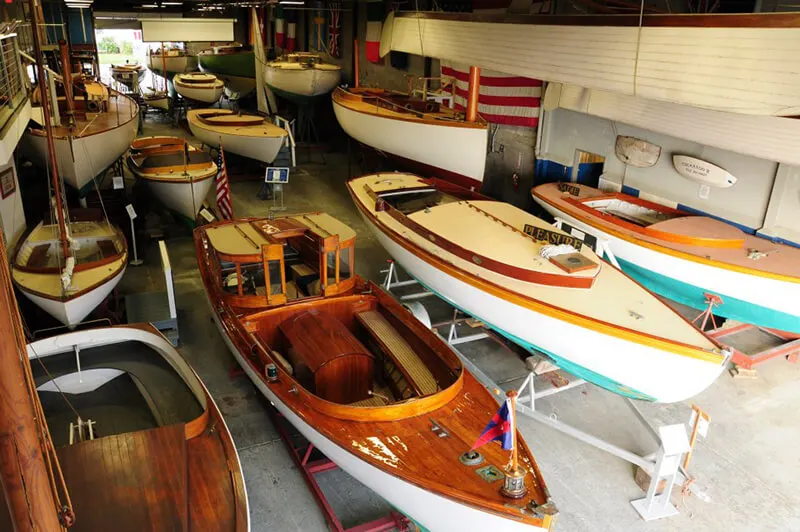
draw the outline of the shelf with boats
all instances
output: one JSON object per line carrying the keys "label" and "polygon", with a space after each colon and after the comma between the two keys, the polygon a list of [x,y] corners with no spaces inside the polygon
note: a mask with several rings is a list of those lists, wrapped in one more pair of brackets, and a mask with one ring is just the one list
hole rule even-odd
{"label": "shelf with boats", "polygon": [[355,231],[323,212],[270,219],[249,218],[212,223],[194,230],[198,263],[213,317],[228,347],[253,383],[304,437],[340,467],[425,528],[433,530],[533,530],[550,529],[554,507],[532,453],[518,434],[519,463],[525,468],[524,494],[517,498],[502,495],[508,455],[497,445],[481,447],[482,463],[461,460],[498,408],[494,398],[463,366],[444,341],[415,318],[381,288],[354,275]]}
{"label": "shelf with boats", "polygon": [[352,179],[347,186],[364,220],[395,260],[416,280],[446,301],[478,319],[497,332],[526,349],[547,354],[564,370],[610,390],[632,398],[661,402],[676,402],[692,397],[711,385],[726,367],[729,355],[720,344],[710,339],[644,287],[597,256],[589,247],[532,215],[506,203],[495,201],[440,179],[424,179],[411,174],[383,173]]}

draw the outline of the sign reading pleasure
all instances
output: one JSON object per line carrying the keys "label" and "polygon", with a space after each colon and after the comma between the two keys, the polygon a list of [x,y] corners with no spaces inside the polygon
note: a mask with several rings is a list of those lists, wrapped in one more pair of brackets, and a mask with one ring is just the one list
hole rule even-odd
{"label": "sign reading pleasure", "polygon": [[554,231],[553,231],[528,224],[524,224],[523,232],[538,241],[545,242],[549,244],[558,245],[565,244],[570,245],[576,249],[576,251],[580,251],[583,244],[581,240],[578,238]]}

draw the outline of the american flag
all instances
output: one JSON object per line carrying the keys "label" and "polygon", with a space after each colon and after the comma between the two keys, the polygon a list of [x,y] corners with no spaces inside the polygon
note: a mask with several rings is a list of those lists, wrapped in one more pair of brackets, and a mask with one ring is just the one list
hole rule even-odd
{"label": "american flag", "polygon": [[218,162],[217,160],[218,172],[216,177],[217,197],[217,205],[220,216],[224,219],[230,220],[234,217],[229,183],[224,158],[224,150],[221,143],[218,153]]}
{"label": "american flag", "polygon": [[[534,128],[538,127],[542,90],[541,80],[516,76],[481,69],[478,112],[487,122],[499,124],[530,127]],[[442,61],[441,68],[441,76],[455,79],[455,109],[462,110],[466,109],[469,81],[469,66]]]}

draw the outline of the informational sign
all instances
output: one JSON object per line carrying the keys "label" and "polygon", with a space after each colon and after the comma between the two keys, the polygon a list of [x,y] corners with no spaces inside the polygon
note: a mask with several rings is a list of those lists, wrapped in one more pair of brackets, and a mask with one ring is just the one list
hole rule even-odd
{"label": "informational sign", "polygon": [[560,225],[561,230],[575,237],[580,239],[583,243],[589,246],[593,251],[597,252],[597,239],[594,235],[586,233],[562,221],[561,226]]}
{"label": "informational sign", "polygon": [[207,209],[203,207],[200,211],[200,216],[210,223],[215,221],[215,218],[213,214]]}
{"label": "informational sign", "polygon": [[561,192],[566,192],[574,196],[580,196],[580,187],[564,182],[558,182],[558,190]]}
{"label": "informational sign", "polygon": [[558,245],[565,244],[570,245],[580,252],[583,242],[578,238],[528,224],[524,224],[523,232],[538,241],[545,242],[549,244]]}
{"label": "informational sign", "polygon": [[289,167],[268,167],[266,170],[265,179],[265,183],[274,184],[284,184],[288,183],[289,179]]}
{"label": "informational sign", "polygon": [[132,220],[136,219],[137,215],[132,204],[129,204],[125,207],[130,219]]}
{"label": "informational sign", "polygon": [[116,190],[124,189],[124,180],[123,176],[114,176],[112,177],[113,189]]}

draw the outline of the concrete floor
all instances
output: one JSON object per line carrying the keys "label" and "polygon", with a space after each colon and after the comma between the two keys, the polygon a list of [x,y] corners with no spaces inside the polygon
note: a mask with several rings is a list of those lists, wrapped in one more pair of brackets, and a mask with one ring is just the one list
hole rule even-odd
{"label": "concrete floor", "polygon": [[[794,407],[800,397],[800,366],[776,359],[760,367],[756,380],[734,380],[725,373],[710,389],[692,400],[710,414],[712,423],[707,440],[698,442],[690,470],[711,498],[708,504],[690,496],[681,501],[680,516],[646,524],[628,503],[644,495],[633,481],[634,466],[521,416],[518,424],[541,468],[560,512],[555,531],[777,530],[800,530],[800,458],[795,450],[800,439],[800,411]],[[310,532],[327,530],[326,523],[267,415],[258,395],[246,376],[229,377],[233,359],[211,321],[197,270],[190,233],[185,229],[167,239],[173,265],[181,338],[180,350],[207,385],[226,418],[243,462],[253,531]],[[345,155],[327,154],[327,164],[302,164],[292,172],[285,199],[290,212],[326,210],[358,231],[356,272],[365,277],[377,280],[388,256],[362,223],[345,188],[348,167]],[[654,444],[621,398],[588,384],[537,402],[540,410],[642,455],[655,451]],[[389,509],[385,502],[343,472],[333,470],[319,479],[346,527],[380,516]],[[463,346],[462,351],[504,387],[518,386],[526,372],[522,361],[490,339]],[[156,242],[144,243],[145,266],[129,268],[119,288],[124,293],[151,290],[161,282]],[[258,200],[259,181],[232,182],[234,210],[237,216],[266,215],[271,202]],[[691,402],[668,405],[640,404],[640,408],[655,425],[688,422]],[[190,137],[182,130],[149,120],[145,122],[144,135],[169,134]],[[428,298],[424,304],[431,305],[434,321],[449,315],[449,308]]]}

